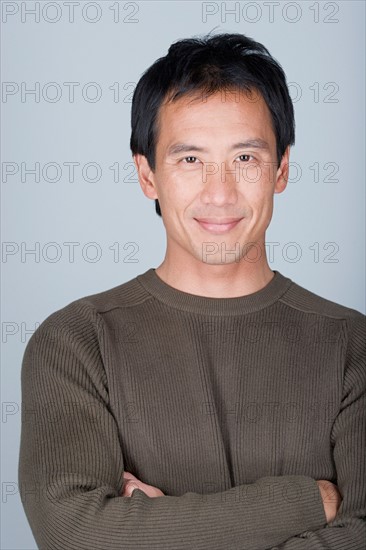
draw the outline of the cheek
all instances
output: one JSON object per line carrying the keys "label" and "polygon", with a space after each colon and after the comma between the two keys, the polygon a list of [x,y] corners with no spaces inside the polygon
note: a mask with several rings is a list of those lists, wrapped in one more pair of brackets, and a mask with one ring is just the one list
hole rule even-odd
{"label": "cheek", "polygon": [[201,171],[193,170],[169,169],[171,170],[166,170],[161,179],[160,187],[162,196],[163,196],[165,201],[175,205],[179,208],[191,202],[200,190],[202,184],[201,180],[202,176]]}
{"label": "cheek", "polygon": [[265,188],[271,185],[272,182],[274,181],[275,175],[273,163],[262,161],[245,164],[242,168],[240,172],[242,180],[248,183],[252,183],[256,187],[261,187]]}
{"label": "cheek", "polygon": [[259,164],[249,164],[241,167],[240,174],[242,181],[246,182],[246,184],[251,185],[256,188],[266,179],[266,175],[262,168]]}
{"label": "cheek", "polygon": [[257,223],[260,225],[266,222],[269,217],[271,216],[273,208],[273,194],[270,182],[265,182],[261,180],[255,183],[251,182],[245,182],[242,189],[243,202],[246,203],[249,208],[252,212],[253,219],[253,223]]}
{"label": "cheek", "polygon": [[248,199],[249,197],[253,206],[262,206],[271,201],[271,197],[273,194],[273,167],[268,163],[262,162],[260,163],[248,163],[248,165],[241,169],[241,181],[243,193]]}

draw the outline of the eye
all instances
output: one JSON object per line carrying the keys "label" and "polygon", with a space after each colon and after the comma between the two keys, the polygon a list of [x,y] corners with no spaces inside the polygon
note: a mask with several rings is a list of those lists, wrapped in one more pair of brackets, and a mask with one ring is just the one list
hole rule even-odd
{"label": "eye", "polygon": [[194,164],[197,159],[197,157],[191,156],[187,156],[189,157],[185,157],[181,160],[186,161],[185,163],[192,164]]}
{"label": "eye", "polygon": [[240,158],[242,157],[247,157],[249,160],[250,156],[253,160],[255,160],[253,156],[248,154],[240,154],[242,155],[238,155],[240,156],[236,158],[242,159]]}

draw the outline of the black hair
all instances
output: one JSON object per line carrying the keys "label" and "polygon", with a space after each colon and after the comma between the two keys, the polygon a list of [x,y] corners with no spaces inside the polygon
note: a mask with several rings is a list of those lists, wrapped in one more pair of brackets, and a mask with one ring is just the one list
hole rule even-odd
{"label": "black hair", "polygon": [[[247,92],[259,92],[263,97],[271,113],[273,129],[276,137],[276,150],[278,167],[287,146],[295,144],[295,125],[293,104],[287,87],[286,76],[280,64],[271,55],[265,46],[242,34],[236,33],[223,33],[212,36],[208,35],[176,41],[170,47],[166,56],[158,59],[143,73],[134,91],[131,112],[131,130],[130,147],[133,154],[141,154],[146,157],[151,170],[155,170],[155,158],[158,129],[158,118],[159,108],[165,100],[173,101],[186,94],[203,94],[207,96],[225,90],[239,90]],[[160,203],[155,198],[155,211],[161,217]]]}

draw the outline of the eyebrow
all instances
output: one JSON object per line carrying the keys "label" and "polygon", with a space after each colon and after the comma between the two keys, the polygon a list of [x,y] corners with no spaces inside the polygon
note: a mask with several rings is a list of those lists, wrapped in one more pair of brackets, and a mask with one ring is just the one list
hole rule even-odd
{"label": "eyebrow", "polygon": [[[184,152],[192,152],[190,151],[208,153],[207,149],[192,144],[180,143],[175,143],[168,148],[167,152],[167,156],[170,156]],[[250,147],[269,151],[270,148],[268,143],[264,140],[260,138],[256,138],[236,143],[230,148],[230,152],[236,149]]]}

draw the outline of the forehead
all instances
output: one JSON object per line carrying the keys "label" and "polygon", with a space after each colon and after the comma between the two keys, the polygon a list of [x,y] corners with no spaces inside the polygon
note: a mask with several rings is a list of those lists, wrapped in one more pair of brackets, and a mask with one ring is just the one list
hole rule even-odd
{"label": "forehead", "polygon": [[271,115],[263,96],[258,91],[228,91],[216,92],[208,97],[201,94],[187,94],[174,101],[165,100],[159,110],[158,123],[158,134],[157,145],[168,146],[170,141],[176,139],[178,135],[183,137],[194,134],[209,133],[223,134],[222,130],[226,128],[231,132],[254,132],[268,139],[274,138]]}

